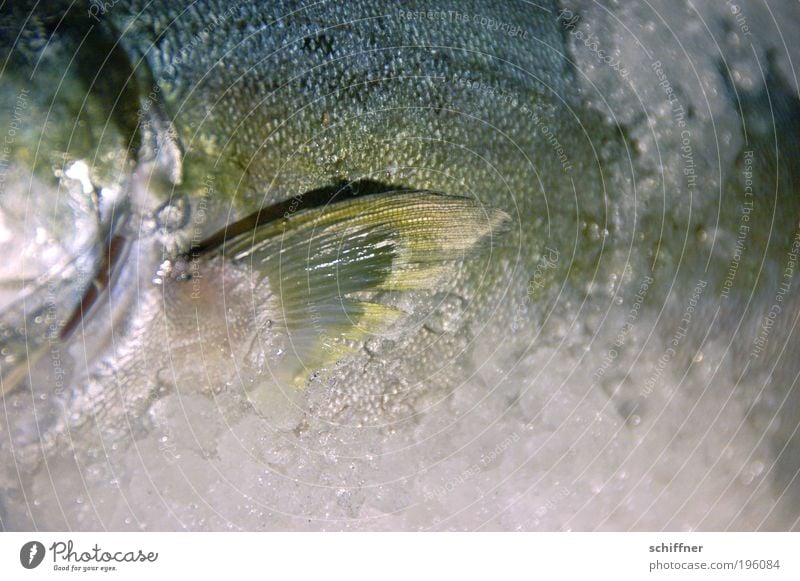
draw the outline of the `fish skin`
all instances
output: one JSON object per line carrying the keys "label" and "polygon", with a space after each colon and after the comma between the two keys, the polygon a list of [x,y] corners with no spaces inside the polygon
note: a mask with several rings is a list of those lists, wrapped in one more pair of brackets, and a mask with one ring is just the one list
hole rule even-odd
{"label": "fish skin", "polygon": [[[463,379],[454,367],[440,367],[470,349],[505,340],[516,354],[524,353],[536,339],[525,333],[507,333],[510,328],[544,329],[549,315],[575,321],[586,313],[556,301],[562,291],[577,305],[607,300],[613,293],[604,289],[586,292],[593,280],[606,281],[612,274],[628,272],[614,291],[629,296],[650,273],[662,282],[648,296],[646,305],[659,305],[670,291],[687,295],[703,271],[703,257],[686,253],[686,216],[690,211],[701,228],[715,223],[717,200],[698,197],[685,204],[670,204],[664,216],[661,191],[632,191],[626,155],[635,156],[623,131],[581,107],[578,95],[571,94],[575,72],[569,66],[564,38],[555,20],[556,3],[521,14],[512,3],[489,7],[474,2],[442,3],[441,8],[516,23],[529,33],[524,41],[468,22],[463,26],[430,26],[430,21],[399,16],[400,8],[357,2],[341,7],[323,3],[314,11],[303,10],[300,4],[279,3],[266,10],[257,3],[243,3],[205,35],[211,14],[224,14],[229,4],[210,2],[192,4],[117,2],[99,23],[119,36],[139,85],[140,101],[157,86],[151,122],[157,133],[170,126],[168,145],[181,152],[164,155],[144,138],[139,173],[143,185],[131,187],[134,218],[148,219],[162,205],[181,198],[190,201],[189,223],[168,239],[156,239],[174,254],[189,248],[194,237],[205,237],[262,207],[289,200],[299,192],[366,177],[398,186],[472,196],[511,215],[513,222],[509,238],[489,259],[477,260],[456,272],[450,290],[470,306],[456,318],[454,333],[433,333],[422,326],[394,346],[384,360],[399,362],[400,368],[352,366],[341,371],[354,394],[346,407],[339,402],[320,403],[319,416],[345,421],[379,422],[385,410],[375,403],[374,387],[404,379],[417,393],[392,403],[411,406],[445,393]],[[133,352],[144,346],[149,358],[162,346],[145,343],[153,328],[144,326],[122,336],[127,355],[119,378],[134,409],[143,414],[151,402],[145,387],[150,372]],[[758,238],[772,268],[781,263],[798,217],[790,180],[796,164],[790,163],[776,199],[778,247]],[[528,301],[530,279],[550,247],[566,258],[545,272],[538,303]],[[163,256],[145,231],[133,248],[142,251],[143,264],[155,267]],[[93,404],[106,413],[105,429],[120,420],[110,403],[109,381],[103,380],[107,389]],[[735,232],[738,208],[723,206],[718,228],[725,233]],[[770,134],[767,130],[754,141],[766,159],[759,175],[770,175]],[[758,291],[769,287],[752,262],[740,269]],[[568,171],[543,130],[546,125],[557,137],[570,162]],[[158,313],[157,292],[134,305],[139,313]],[[723,269],[708,274],[709,293],[719,291],[725,274]],[[689,359],[702,338],[693,336],[681,346],[680,358]],[[175,336],[175,349],[192,350],[192,337]],[[739,309],[746,297],[734,296],[722,316]],[[670,305],[667,315],[679,318],[684,305]],[[128,282],[149,282],[149,272],[139,280],[127,270]],[[522,104],[544,121],[534,123]],[[275,15],[294,12],[294,16],[275,22]],[[193,47],[176,63],[181,48]],[[516,106],[499,95],[516,97]],[[425,9],[412,3],[409,12]],[[170,23],[180,14],[180,27]]]}
{"label": "fish skin", "polygon": [[[400,8],[387,9],[367,2],[302,10],[300,2],[265,6],[257,2],[238,3],[232,15],[227,3],[119,3],[107,14],[135,62],[144,61],[147,72],[140,75],[158,85],[158,99],[185,152],[180,192],[197,199],[211,172],[216,188],[208,215],[225,217],[207,220],[201,227],[203,233],[213,232],[232,220],[300,193],[338,182],[368,178],[418,189],[463,194],[469,192],[508,208],[514,204],[512,192],[540,190],[541,186],[514,182],[509,157],[541,165],[552,164],[552,153],[537,140],[531,127],[519,122],[519,108],[492,105],[478,112],[483,127],[505,132],[510,138],[487,149],[484,137],[465,128],[464,107],[472,107],[475,92],[457,84],[462,81],[483,81],[494,90],[510,92],[558,129],[569,118],[559,109],[571,74],[559,50],[564,41],[555,23],[544,17],[555,10],[551,3],[520,18],[509,3],[487,9],[478,3],[444,3],[440,9],[486,15],[499,22],[515,22],[544,48],[535,53],[514,37],[499,38],[478,26],[434,28],[397,15]],[[406,170],[387,176],[387,168],[412,168],[422,161],[448,171]],[[436,60],[418,46],[458,47],[441,50]],[[425,9],[424,3],[410,3],[401,12]],[[496,173],[512,179],[499,189]],[[476,170],[474,158],[486,154],[486,158]],[[181,27],[168,24],[180,17]],[[290,15],[276,20],[277,13]]]}
{"label": "fish skin", "polygon": [[[564,57],[564,38],[555,20],[556,4],[547,2],[520,14],[513,4],[443,3],[438,9],[484,15],[496,22],[511,23],[526,31],[527,40],[500,34],[471,20],[460,26],[434,26],[415,15],[427,6],[423,3],[387,7],[369,2],[348,3],[346,7],[323,4],[306,11],[299,2],[265,6],[258,2],[243,2],[230,14],[226,3],[132,3],[118,3],[104,16],[117,32],[141,78],[155,83],[159,110],[175,134],[181,151],[179,184],[138,192],[138,207],[153,208],[173,195],[204,204],[202,216],[192,216],[186,231],[199,240],[259,208],[286,201],[301,192],[367,178],[393,186],[470,196],[512,216],[511,234],[489,258],[457,271],[450,287],[470,309],[456,338],[431,340],[422,327],[395,356],[402,361],[417,361],[407,376],[420,378],[463,351],[474,333],[492,316],[491,329],[503,329],[526,301],[529,278],[525,264],[535,263],[549,243],[566,256],[574,255],[573,268],[583,272],[596,262],[595,241],[574,239],[579,220],[612,229],[620,244],[635,213],[629,201],[618,204],[613,218],[607,215],[608,199],[594,186],[603,182],[603,164],[611,163],[626,150],[616,131],[590,115],[577,121],[568,89],[573,72]],[[543,136],[543,130],[565,137],[561,156]],[[434,343],[423,362],[409,354]],[[622,256],[611,256],[604,268],[622,267]],[[596,159],[595,142],[604,142],[606,159]],[[572,175],[593,185],[572,188]],[[613,195],[628,200],[630,192],[611,187]],[[392,383],[396,377],[374,378],[371,383]],[[171,174],[175,169],[155,167],[150,171]],[[179,232],[178,248],[189,243]],[[553,271],[548,273],[555,280],[565,271]],[[443,380],[441,390],[456,379]]]}

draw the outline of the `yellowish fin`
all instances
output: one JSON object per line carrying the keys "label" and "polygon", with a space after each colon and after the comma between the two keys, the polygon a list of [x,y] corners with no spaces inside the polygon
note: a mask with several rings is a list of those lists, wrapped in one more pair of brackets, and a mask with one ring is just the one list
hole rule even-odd
{"label": "yellowish fin", "polygon": [[277,312],[271,332],[283,332],[288,335],[289,355],[295,364],[283,365],[291,383],[302,387],[311,375],[350,354],[372,335],[385,329],[405,314],[392,307],[371,301],[368,295],[379,291],[404,291],[434,288],[456,263],[504,230],[509,220],[504,212],[484,206],[472,199],[418,191],[403,191],[364,196],[287,215],[225,242],[222,254],[237,263],[248,263],[252,288],[268,288],[270,297],[264,307]]}

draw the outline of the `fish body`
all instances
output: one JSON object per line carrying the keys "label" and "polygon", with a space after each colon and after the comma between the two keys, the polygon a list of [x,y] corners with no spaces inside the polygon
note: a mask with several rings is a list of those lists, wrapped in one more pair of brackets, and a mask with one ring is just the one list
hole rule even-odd
{"label": "fish body", "polygon": [[[23,467],[4,475],[6,527],[148,528],[409,528],[438,526],[512,528],[675,527],[677,521],[647,503],[675,500],[688,486],[697,493],[674,512],[692,528],[792,528],[796,511],[773,510],[796,499],[797,438],[791,363],[793,318],[770,316],[761,303],[793,313],[794,297],[779,291],[797,231],[795,95],[775,80],[771,92],[730,90],[740,114],[725,165],[694,145],[704,120],[682,115],[659,139],[666,151],[648,149],[647,121],[629,120],[602,93],[590,94],[574,58],[580,21],[556,2],[314,3],[133,1],[41,8],[15,7],[4,31],[4,123],[15,118],[13,99],[30,94],[29,133],[12,148],[10,168],[24,178],[2,194],[3,219],[20,225],[19,201],[58,199],[41,224],[25,221],[13,239],[23,244],[23,290],[12,287],[2,321],[13,331],[4,344],[16,360],[8,381],[5,464]],[[737,482],[744,463],[684,423],[724,412],[737,418],[720,427],[732,449],[774,469],[756,492]],[[703,480],[692,480],[684,466],[695,457],[674,441],[683,434],[688,445],[722,460]],[[36,227],[63,246],[57,260],[40,258]],[[699,512],[709,494],[740,510],[736,517]],[[248,499],[247,516],[220,501],[225,494]],[[107,279],[94,306],[82,302],[99,277]],[[61,508],[59,493],[84,499],[79,508]],[[756,176],[760,195],[749,205],[747,175]],[[60,332],[84,305],[87,311],[67,337]],[[63,485],[48,484],[42,466],[63,475]],[[311,492],[303,503],[288,493],[294,485]],[[147,498],[158,482],[172,485],[165,494]],[[477,502],[450,492],[462,488],[481,497]],[[766,390],[765,377],[781,377],[781,387]],[[114,238],[126,241],[110,266]],[[748,252],[735,250],[744,225]],[[656,87],[669,76],[653,64]],[[730,392],[729,405],[705,394]],[[555,469],[571,478],[566,484],[548,476]],[[28,199],[34,179],[47,185]]]}

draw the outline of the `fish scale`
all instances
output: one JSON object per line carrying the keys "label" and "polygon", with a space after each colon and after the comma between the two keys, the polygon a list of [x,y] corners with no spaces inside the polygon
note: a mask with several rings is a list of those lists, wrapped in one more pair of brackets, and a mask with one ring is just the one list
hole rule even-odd
{"label": "fish scale", "polygon": [[[555,21],[555,5],[533,9],[521,16],[508,5],[487,7],[477,3],[453,3],[440,9],[521,25],[530,39],[527,44],[469,20],[466,31],[450,26],[437,27],[405,14],[417,14],[414,5],[386,9],[366,2],[346,7],[281,5],[266,9],[247,3],[228,17],[223,7],[209,3],[184,11],[184,5],[134,4],[115,7],[108,17],[123,33],[122,42],[148,63],[153,80],[161,86],[165,112],[181,137],[185,171],[178,188],[193,199],[211,173],[216,189],[207,214],[232,220],[302,192],[341,181],[369,178],[399,186],[473,196],[512,215],[516,223],[504,248],[493,249],[500,258],[458,270],[453,287],[474,309],[473,324],[491,312],[499,329],[524,299],[528,273],[517,256],[533,254],[547,242],[545,231],[554,232],[567,253],[576,227],[576,202],[584,222],[606,223],[604,197],[585,185],[603,179],[592,152],[576,155],[575,165],[584,177],[594,172],[601,179],[585,180],[574,202],[569,181],[550,145],[542,140],[540,125],[531,120],[534,113],[554,132],[572,139],[563,146],[573,152],[591,150],[591,143],[579,132],[563,129],[578,123],[569,105],[569,66],[563,59],[563,39]],[[592,138],[619,143],[614,132],[589,117]],[[462,350],[441,339],[436,342],[445,362]],[[213,219],[194,226],[207,234],[224,224]],[[518,167],[532,167],[540,183]],[[541,210],[550,196],[550,216]],[[381,35],[380,46],[375,45],[376,23]],[[631,212],[629,203],[622,201],[622,213]],[[223,30],[225,42],[212,42]],[[619,189],[613,193],[621,198],[630,194]],[[485,285],[486,280],[504,281],[499,285]],[[140,18],[140,11],[160,16]],[[324,34],[324,52],[317,41]],[[505,298],[503,310],[495,308]],[[169,25],[174,20],[186,26]]]}

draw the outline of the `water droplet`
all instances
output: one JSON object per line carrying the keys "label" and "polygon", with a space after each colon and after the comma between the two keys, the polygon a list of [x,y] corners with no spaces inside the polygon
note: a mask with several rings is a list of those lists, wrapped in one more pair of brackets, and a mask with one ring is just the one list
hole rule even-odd
{"label": "water droplet", "polygon": [[186,199],[182,194],[174,197],[169,201],[164,203],[156,212],[156,219],[159,227],[168,233],[176,231],[185,226],[188,221],[189,215],[189,205]]}
{"label": "water droplet", "polygon": [[84,194],[88,194],[92,192],[94,188],[90,180],[89,171],[89,167],[83,160],[78,160],[68,167],[64,175],[68,178],[76,180],[80,183]]}

